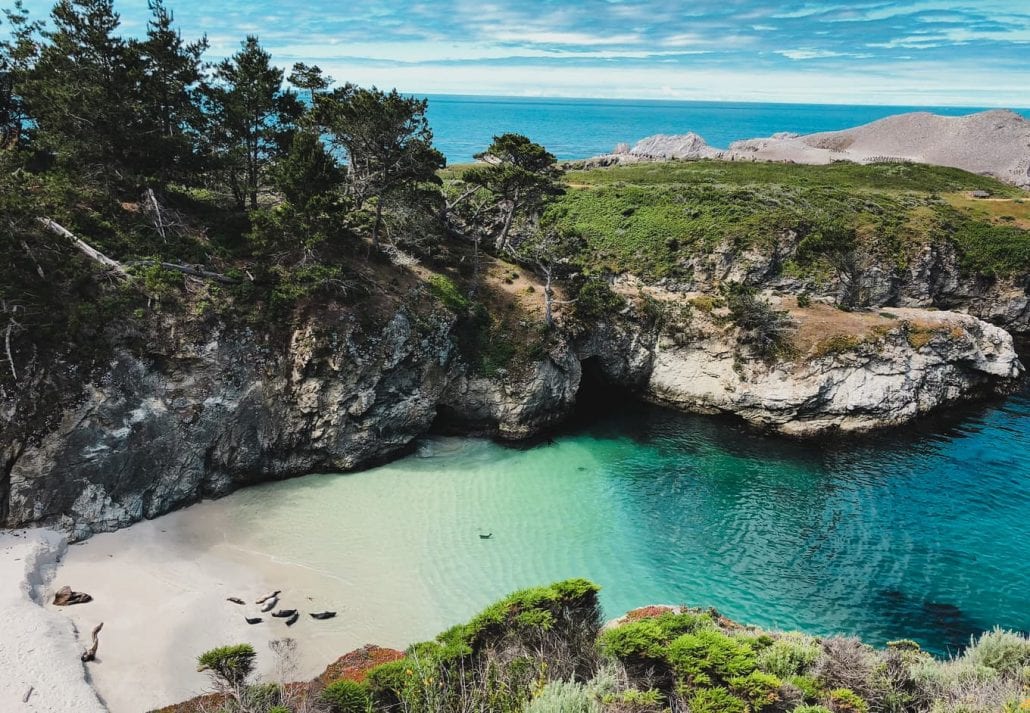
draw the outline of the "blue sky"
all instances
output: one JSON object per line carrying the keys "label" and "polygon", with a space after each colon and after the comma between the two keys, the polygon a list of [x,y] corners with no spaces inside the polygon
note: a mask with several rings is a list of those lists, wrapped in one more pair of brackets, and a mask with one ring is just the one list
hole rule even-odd
{"label": "blue sky", "polygon": [[[166,0],[188,37],[207,33],[213,58],[233,53],[244,33],[257,33],[282,66],[299,61],[318,64],[338,79],[420,93],[441,93],[890,104],[1030,107],[1030,0],[962,0],[814,2],[795,0],[764,2],[753,0],[520,0],[512,3],[489,0]],[[129,33],[141,31],[146,15],[146,0],[114,0]],[[35,15],[47,12],[49,1],[27,0],[26,5]]]}

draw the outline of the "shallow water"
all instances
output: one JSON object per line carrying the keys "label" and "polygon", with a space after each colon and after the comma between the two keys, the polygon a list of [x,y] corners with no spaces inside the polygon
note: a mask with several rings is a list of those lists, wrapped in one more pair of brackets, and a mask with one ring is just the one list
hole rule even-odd
{"label": "shallow water", "polygon": [[233,547],[304,567],[315,576],[346,584],[351,598],[374,597],[377,608],[398,613],[383,629],[414,628],[410,636],[424,636],[464,619],[510,590],[577,575],[603,584],[602,602],[610,616],[651,602],[715,606],[724,614],[745,622],[818,634],[847,633],[878,643],[912,637],[937,653],[956,650],[974,633],[997,625],[1030,631],[1030,465],[1030,396],[1025,392],[987,409],[860,439],[796,442],[759,435],[733,420],[685,415],[634,405],[570,428],[549,442],[518,450],[482,440],[431,438],[421,442],[415,455],[360,474],[314,476],[243,490],[216,504],[218,527]]}

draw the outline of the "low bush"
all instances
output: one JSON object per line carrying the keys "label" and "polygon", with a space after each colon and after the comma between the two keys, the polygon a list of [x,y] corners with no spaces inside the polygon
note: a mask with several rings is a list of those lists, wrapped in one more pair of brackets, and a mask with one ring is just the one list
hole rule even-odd
{"label": "low bush", "polygon": [[726,688],[717,687],[713,688],[703,688],[695,691],[686,698],[691,713],[749,713],[749,708],[745,701],[733,695]]}
{"label": "low bush", "polygon": [[716,630],[701,630],[694,633],[686,634],[673,641],[668,647],[667,657],[678,677],[691,686],[709,686],[725,682],[734,677],[745,676],[754,671],[757,663],[754,649],[747,643]]}
{"label": "low bush", "polygon": [[602,709],[600,703],[583,684],[564,681],[552,681],[542,688],[525,709],[525,713],[601,713]]}
{"label": "low bush", "polygon": [[330,713],[366,713],[370,706],[371,700],[365,686],[350,680],[341,680],[328,685],[320,694],[321,701],[328,706]]}
{"label": "low bush", "polygon": [[761,651],[758,658],[758,666],[761,670],[779,677],[784,678],[803,675],[812,667],[818,658],[821,650],[817,641],[810,637],[798,634],[789,634],[778,639],[770,646]]}
{"label": "low bush", "polygon": [[1006,631],[997,628],[973,639],[962,658],[971,665],[991,668],[1003,674],[1012,674],[1021,673],[1030,666],[1030,636]]}

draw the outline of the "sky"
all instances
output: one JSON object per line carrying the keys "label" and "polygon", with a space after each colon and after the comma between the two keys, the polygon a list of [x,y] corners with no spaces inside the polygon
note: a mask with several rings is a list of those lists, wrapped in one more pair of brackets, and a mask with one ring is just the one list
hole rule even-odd
{"label": "sky", "polygon": [[[420,94],[461,94],[996,107],[1030,107],[1030,0],[853,0],[846,2],[727,0],[443,0],[166,0],[187,37],[208,35],[212,59],[232,54],[245,34],[256,34],[282,67],[299,61],[317,64],[337,79]],[[146,0],[114,0],[128,35],[142,32],[147,17]],[[46,0],[25,0],[34,15],[46,14],[51,3]]]}

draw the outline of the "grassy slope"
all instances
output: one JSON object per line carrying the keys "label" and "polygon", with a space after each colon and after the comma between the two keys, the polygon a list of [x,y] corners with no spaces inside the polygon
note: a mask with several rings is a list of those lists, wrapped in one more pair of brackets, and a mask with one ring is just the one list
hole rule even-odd
{"label": "grassy slope", "polygon": [[741,248],[773,243],[784,230],[793,229],[803,234],[833,220],[854,224],[882,258],[903,265],[918,247],[934,239],[952,239],[961,250],[965,268],[985,273],[1012,274],[1030,271],[1030,232],[1021,222],[990,214],[979,204],[965,197],[966,192],[981,189],[1004,201],[993,209],[1021,217],[1030,194],[997,181],[955,169],[912,164],[861,165],[842,163],[825,166],[705,161],[648,164],[568,172],[569,191],[553,209],[563,222],[582,231],[588,242],[588,262],[597,269],[634,272],[647,277],[681,276],[681,261],[727,241]]}

